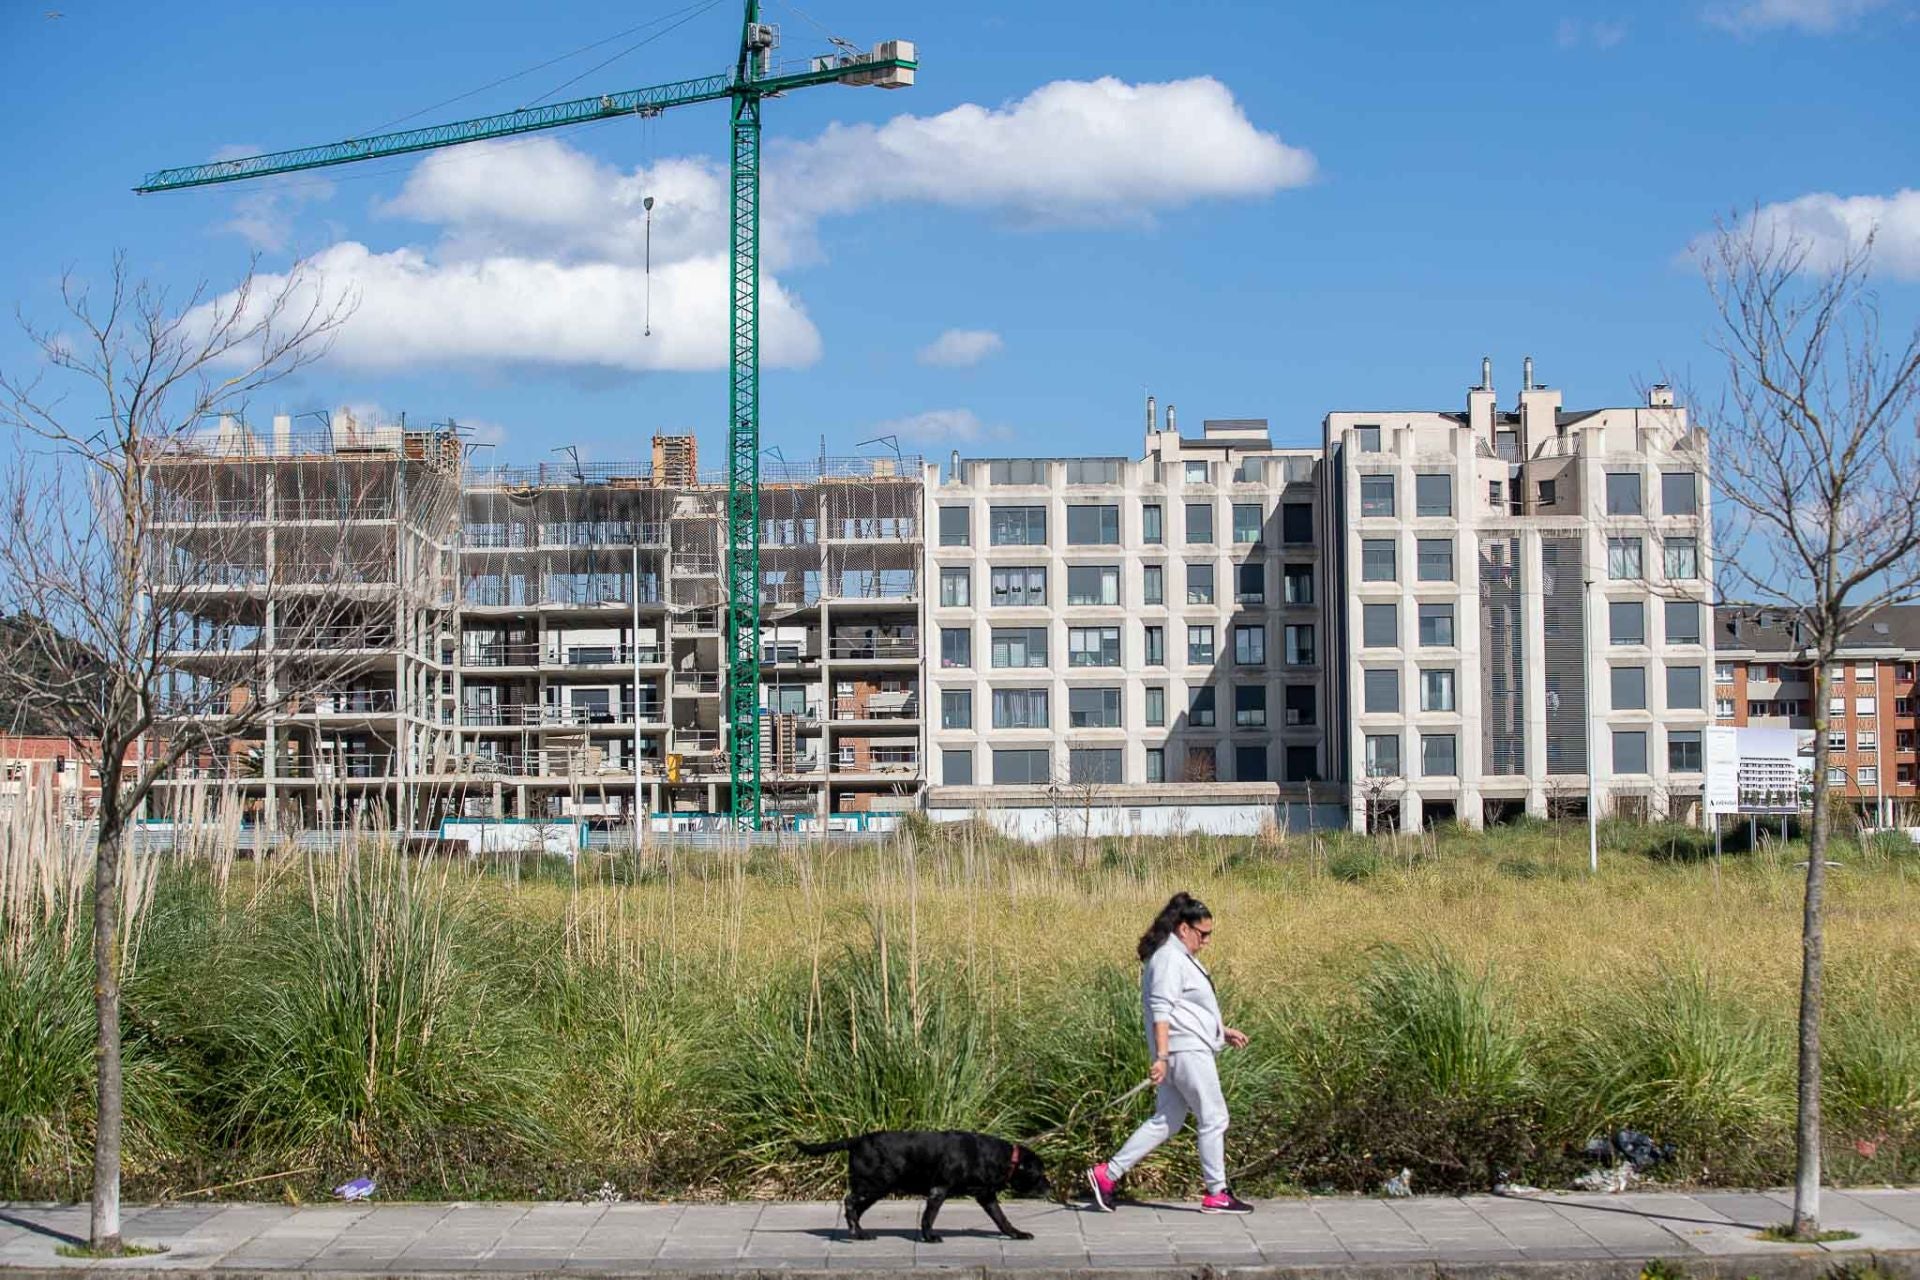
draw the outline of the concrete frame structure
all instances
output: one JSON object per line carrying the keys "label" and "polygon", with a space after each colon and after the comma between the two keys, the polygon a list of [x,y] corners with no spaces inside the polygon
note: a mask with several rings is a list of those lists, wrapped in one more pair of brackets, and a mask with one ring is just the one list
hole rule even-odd
{"label": "concrete frame structure", "polygon": [[1172,405],[1161,427],[1150,400],[1143,457],[952,459],[944,477],[931,465],[926,472],[930,814],[948,820],[986,811],[1005,828],[1027,835],[1204,830],[1243,831],[1337,821],[1338,788],[1325,784],[1327,700],[1319,456],[1315,450],[1273,448],[1264,420],[1208,421],[1197,439],[1181,437]]}
{"label": "concrete frame structure", "polygon": [[1340,775],[1351,780],[1350,821],[1356,829],[1454,818],[1472,826],[1520,811],[1539,816],[1583,812],[1591,789],[1603,814],[1698,815],[1712,658],[1710,477],[1707,442],[1664,387],[1653,388],[1644,406],[1567,412],[1559,391],[1534,383],[1530,358],[1515,409],[1497,408],[1489,360],[1464,412],[1334,412],[1324,420],[1325,478],[1331,527],[1329,625],[1342,658],[1333,675],[1333,745]]}
{"label": "concrete frame structure", "polygon": [[[273,690],[300,690],[266,721],[262,735],[217,759],[188,759],[169,781],[171,791],[212,782],[235,786],[258,821],[282,828],[371,820],[421,830],[452,816],[630,825],[643,813],[698,823],[727,810],[721,663],[724,476],[699,474],[691,437],[657,437],[654,462],[466,470],[451,432],[362,427],[338,414],[327,432],[295,435],[283,417],[267,437],[234,422],[168,456],[156,482],[168,489],[157,531],[175,546],[232,549],[235,528],[259,529],[260,552],[235,565],[194,558],[196,625],[191,645],[171,658],[182,679],[212,679],[233,647],[263,645],[275,656]],[[763,491],[763,766],[769,812],[788,822],[912,808],[920,793],[920,462],[916,459],[835,459],[769,471]],[[274,610],[308,589],[346,597],[344,623],[282,655]],[[284,550],[303,536],[346,545],[352,570],[304,574]]]}

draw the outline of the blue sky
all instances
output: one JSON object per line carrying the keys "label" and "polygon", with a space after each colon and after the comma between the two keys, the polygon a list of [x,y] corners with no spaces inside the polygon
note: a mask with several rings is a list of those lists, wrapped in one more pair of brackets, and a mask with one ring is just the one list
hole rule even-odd
{"label": "blue sky", "polygon": [[[919,85],[903,92],[822,87],[767,104],[770,299],[762,432],[788,458],[845,452],[882,431],[925,453],[1136,453],[1145,393],[1179,404],[1182,418],[1266,416],[1281,443],[1314,443],[1329,409],[1458,408],[1486,353],[1506,401],[1525,353],[1574,406],[1621,402],[1665,370],[1710,382],[1705,296],[1684,250],[1719,214],[1763,204],[1825,243],[1876,220],[1889,318],[1910,322],[1920,304],[1920,5],[1916,0],[1672,0],[1668,3],[1023,4],[992,0],[935,6],[808,0],[804,11],[769,0],[788,57],[819,51],[831,34],[918,42]],[[329,360],[279,388],[255,415],[352,403],[477,424],[504,460],[537,460],[570,441],[597,459],[643,456],[652,432],[695,429],[719,466],[725,386],[720,284],[723,105],[556,132],[500,149],[367,164],[285,182],[136,198],[128,189],[147,171],[243,148],[276,149],[358,135],[652,19],[652,27],[415,117],[415,125],[518,107],[581,75],[559,98],[698,75],[729,64],[739,22],[734,0],[700,10],[690,0],[161,5],[17,0],[0,8],[0,68],[11,107],[0,130],[0,296],[50,319],[61,266],[97,273],[119,247],[140,272],[176,287],[231,284],[256,249],[269,273],[309,254],[360,306]],[[637,200],[655,194],[652,337],[645,339]],[[595,72],[593,65],[683,17],[686,21]],[[11,334],[0,337],[0,364],[24,358]]]}

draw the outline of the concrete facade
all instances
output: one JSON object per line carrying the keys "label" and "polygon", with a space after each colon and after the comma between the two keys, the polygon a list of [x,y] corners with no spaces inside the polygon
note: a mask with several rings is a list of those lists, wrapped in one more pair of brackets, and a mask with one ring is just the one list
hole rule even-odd
{"label": "concrete facade", "polygon": [[1706,439],[1664,388],[1653,388],[1644,406],[1567,412],[1559,391],[1534,383],[1530,359],[1515,408],[1498,409],[1488,364],[1462,412],[1335,412],[1324,420],[1325,479],[1331,528],[1329,626],[1341,659],[1333,675],[1333,743],[1339,775],[1351,780],[1350,817],[1355,829],[1456,819],[1471,825],[1523,811],[1538,816],[1583,812],[1591,789],[1603,813],[1697,817],[1712,665],[1710,477]]}
{"label": "concrete facade", "polygon": [[1317,450],[1273,448],[1264,421],[1210,421],[1198,437],[1182,438],[1170,405],[1165,425],[1150,420],[1142,457],[952,459],[944,476],[932,465],[926,471],[930,812],[946,818],[980,811],[1025,812],[1012,826],[1101,830],[1229,830],[1298,824],[1339,798],[1329,784],[1322,510]]}

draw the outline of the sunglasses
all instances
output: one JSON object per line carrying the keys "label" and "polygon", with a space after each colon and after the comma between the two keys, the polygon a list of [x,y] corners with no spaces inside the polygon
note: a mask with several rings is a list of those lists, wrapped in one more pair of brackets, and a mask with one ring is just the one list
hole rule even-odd
{"label": "sunglasses", "polygon": [[1202,941],[1209,940],[1214,930],[1212,927],[1202,929],[1195,926],[1189,926]]}

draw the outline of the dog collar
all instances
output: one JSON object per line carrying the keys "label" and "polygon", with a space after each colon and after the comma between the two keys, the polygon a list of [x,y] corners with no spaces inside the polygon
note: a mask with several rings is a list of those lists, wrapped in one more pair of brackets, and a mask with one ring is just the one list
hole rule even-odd
{"label": "dog collar", "polygon": [[1010,1169],[1016,1171],[1020,1162],[1021,1152],[1021,1147],[1017,1144],[1013,1144],[1012,1149]]}

